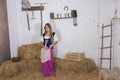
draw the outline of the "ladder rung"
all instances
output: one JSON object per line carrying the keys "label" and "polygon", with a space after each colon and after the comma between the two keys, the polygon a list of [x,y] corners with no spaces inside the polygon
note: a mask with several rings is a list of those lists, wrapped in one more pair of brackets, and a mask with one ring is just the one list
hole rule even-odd
{"label": "ladder rung", "polygon": [[101,58],[99,59],[108,60],[112,60],[109,58]]}
{"label": "ladder rung", "polygon": [[111,46],[109,47],[103,47],[100,49],[112,48]]}
{"label": "ladder rung", "polygon": [[99,38],[102,38],[111,37],[111,35],[107,35],[105,36]]}
{"label": "ladder rung", "polygon": [[101,26],[104,28],[105,27],[110,27],[112,25],[110,25]]}

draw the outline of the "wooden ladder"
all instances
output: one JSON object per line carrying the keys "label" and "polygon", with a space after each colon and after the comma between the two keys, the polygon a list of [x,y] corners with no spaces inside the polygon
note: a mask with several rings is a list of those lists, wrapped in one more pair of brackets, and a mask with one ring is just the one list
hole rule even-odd
{"label": "wooden ladder", "polygon": [[[100,62],[100,68],[104,68],[102,67],[103,65],[103,61],[105,60],[109,60],[109,67],[111,70],[112,58],[112,22],[108,25],[104,25],[103,23],[102,27],[102,31],[101,44],[101,48],[99,49],[101,49]],[[111,38],[109,39],[110,41],[110,42],[109,46],[104,46],[105,42],[104,44],[104,40],[105,38]],[[109,49],[109,57],[104,57],[103,54],[104,53],[105,55],[104,50],[107,50],[105,49]],[[106,28],[110,28],[110,34],[109,35],[105,35],[104,33],[105,29],[108,29]]]}

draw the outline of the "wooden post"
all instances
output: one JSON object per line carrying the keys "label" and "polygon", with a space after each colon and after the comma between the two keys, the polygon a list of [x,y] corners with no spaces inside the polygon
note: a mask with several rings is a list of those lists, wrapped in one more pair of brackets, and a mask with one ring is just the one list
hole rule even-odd
{"label": "wooden post", "polygon": [[[43,30],[42,29],[43,29],[42,25],[43,25],[42,13],[42,10],[40,10],[40,15],[41,19],[41,35],[42,37]],[[42,3],[41,6],[42,8]]]}
{"label": "wooden post", "polygon": [[[42,13],[42,9],[40,9],[40,15],[41,19],[40,17],[41,23],[41,36],[43,33],[43,22]],[[37,3],[35,4],[40,4],[40,7],[44,7],[43,6],[42,4],[46,4],[48,3]]]}

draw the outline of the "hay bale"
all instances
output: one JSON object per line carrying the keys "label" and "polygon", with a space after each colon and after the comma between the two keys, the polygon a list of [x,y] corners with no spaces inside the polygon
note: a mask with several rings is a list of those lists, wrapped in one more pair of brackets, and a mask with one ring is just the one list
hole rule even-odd
{"label": "hay bale", "polygon": [[29,70],[36,71],[41,71],[41,64],[40,59],[36,60],[38,59],[30,59],[27,64]]}
{"label": "hay bale", "polygon": [[22,59],[19,63],[18,61],[18,65],[17,63],[19,69],[21,72],[30,71],[41,71],[41,68],[40,59]]}
{"label": "hay bale", "polygon": [[28,59],[30,60],[26,59],[22,59],[21,61],[17,62],[7,61],[3,63],[0,67],[0,75],[8,77],[13,77],[21,73],[21,72],[32,71],[41,71],[41,68],[40,59]]}
{"label": "hay bale", "polygon": [[77,73],[76,76],[76,80],[88,80],[88,74],[86,72],[82,72],[82,75],[81,73]]}
{"label": "hay bale", "polygon": [[41,73],[42,72],[34,71],[36,72],[30,71],[26,71],[28,72],[23,72],[19,75],[10,79],[11,80],[44,80],[44,78]]}
{"label": "hay bale", "polygon": [[18,74],[19,73],[19,69],[14,62],[10,61],[7,61],[3,63],[0,68],[0,74],[7,77],[12,77]]}
{"label": "hay bale", "polygon": [[0,80],[9,80],[4,76],[0,75]]}
{"label": "hay bale", "polygon": [[61,71],[57,70],[56,72],[56,76],[54,76],[56,77],[52,76],[42,79],[45,80],[76,80],[76,78],[74,76],[75,73],[74,73],[70,71]]}
{"label": "hay bale", "polygon": [[[4,63],[0,66],[0,74],[4,74],[6,76],[11,78],[7,80],[98,80],[98,73],[99,73],[97,68],[96,67],[95,63],[90,59],[86,58],[81,61],[72,61],[58,58],[54,58],[54,62],[56,67],[56,75],[55,77],[51,76],[51,77],[44,78],[42,74],[41,69],[40,59],[22,59],[21,61],[17,62],[8,61]],[[1,78],[0,79],[1,80],[5,80],[8,78],[3,77]],[[4,67],[9,66],[6,68]],[[15,71],[12,70],[15,69]],[[9,67],[11,68],[8,68]],[[11,71],[8,71],[9,70]]]}
{"label": "hay bale", "polygon": [[95,70],[90,73],[84,72],[75,74],[76,80],[99,80],[98,72]]}
{"label": "hay bale", "polygon": [[88,80],[99,80],[99,71],[98,70],[94,70],[90,73],[88,73]]}
{"label": "hay bale", "polygon": [[24,45],[20,47],[18,52],[18,56],[24,59],[36,59],[40,58],[40,50],[42,46],[41,47],[40,43],[35,43],[37,44],[32,44]]}
{"label": "hay bale", "polygon": [[80,64],[82,68],[83,69],[89,73],[93,71],[94,70],[98,71],[98,68],[93,60],[89,58],[85,58],[87,59],[83,59],[80,63]]}
{"label": "hay bale", "polygon": [[98,69],[95,64],[93,60],[86,58],[80,61],[72,61],[58,58],[58,60],[56,57],[55,64],[58,70],[59,69],[63,70],[67,70],[71,71],[71,70],[75,72],[92,72],[92,70],[96,69],[97,70]]}

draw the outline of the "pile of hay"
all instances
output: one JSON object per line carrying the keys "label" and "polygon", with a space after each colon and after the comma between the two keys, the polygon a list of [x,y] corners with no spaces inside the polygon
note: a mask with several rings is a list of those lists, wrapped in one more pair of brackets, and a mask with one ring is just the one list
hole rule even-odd
{"label": "pile of hay", "polygon": [[97,69],[96,65],[93,60],[88,58],[84,58],[83,60],[79,61],[74,61],[63,59],[56,58],[55,63],[57,64],[55,64],[58,69],[65,70],[69,70],[70,71],[71,70],[75,72],[80,72],[78,73],[83,72],[88,72],[88,73],[93,71],[94,70],[98,70],[98,67]]}
{"label": "pile of hay", "polygon": [[17,62],[14,62],[11,60],[5,62],[0,65],[0,80],[98,80],[98,73],[99,73],[98,69],[95,64],[93,60],[91,59],[85,58],[80,61],[75,61],[63,59],[58,58],[54,58],[54,62],[56,71],[56,76],[54,77],[51,76],[51,77],[44,78],[41,71],[40,53],[40,51],[41,47],[39,43],[37,44],[33,44],[21,46],[19,49],[19,54],[18,54],[19,56],[17,57],[21,57],[21,60]]}
{"label": "pile of hay", "polygon": [[19,71],[19,69],[16,65],[16,64],[11,61],[7,61],[3,63],[0,67],[0,75],[2,75],[6,77],[12,77],[17,75]]}
{"label": "pile of hay", "polygon": [[7,80],[5,79],[10,80],[98,80],[98,69],[95,64],[91,59],[86,58],[81,61],[72,61],[64,59],[56,58],[54,60],[56,72],[56,77],[52,77],[44,78],[42,74],[41,69],[40,60],[36,59],[23,59],[19,62],[17,62],[7,61],[0,66],[0,80]]}
{"label": "pile of hay", "polygon": [[23,59],[34,59],[32,58],[36,59],[34,58],[39,59],[40,57],[40,51],[42,47],[40,44],[41,43],[38,43],[34,44],[24,45],[20,47],[18,52],[20,53],[17,55]]}

